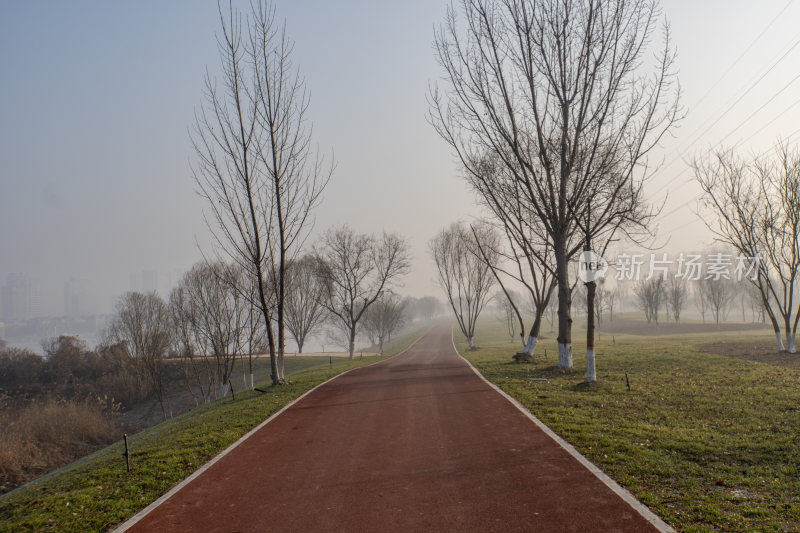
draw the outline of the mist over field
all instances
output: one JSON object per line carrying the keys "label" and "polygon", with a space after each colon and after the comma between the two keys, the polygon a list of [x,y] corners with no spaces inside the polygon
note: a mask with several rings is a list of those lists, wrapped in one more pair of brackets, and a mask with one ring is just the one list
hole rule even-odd
{"label": "mist over field", "polygon": [[[91,340],[121,294],[130,290],[157,290],[165,297],[181,275],[213,247],[189,170],[192,153],[188,132],[202,98],[204,71],[217,75],[219,67],[213,35],[219,32],[215,2],[123,5],[40,3],[6,4],[0,7],[0,65],[4,81],[0,101],[0,184],[0,284],[4,297],[0,317],[5,324],[44,316],[50,320],[16,336],[27,346],[37,345],[39,336],[76,332]],[[415,296],[440,294],[427,244],[437,230],[455,220],[471,220],[482,215],[475,198],[462,181],[452,154],[426,121],[428,87],[442,76],[431,51],[432,29],[443,18],[447,3],[420,1],[389,4],[350,2],[277,3],[277,9],[296,44],[293,59],[301,68],[310,94],[315,143],[338,163],[317,213],[309,245],[327,228],[347,222],[359,230],[398,232],[410,241],[414,265],[404,282],[403,293]],[[662,206],[654,248],[676,252],[704,248],[713,238],[695,214],[699,192],[684,159],[723,140],[728,146],[741,141],[741,151],[764,150],[796,131],[797,115],[792,89],[776,94],[791,77],[800,49],[795,48],[747,94],[735,100],[787,47],[797,6],[791,6],[773,21],[785,4],[777,0],[768,4],[666,1],[662,7],[670,22],[687,117],[648,158],[651,165],[664,165],[645,189],[652,203]]]}

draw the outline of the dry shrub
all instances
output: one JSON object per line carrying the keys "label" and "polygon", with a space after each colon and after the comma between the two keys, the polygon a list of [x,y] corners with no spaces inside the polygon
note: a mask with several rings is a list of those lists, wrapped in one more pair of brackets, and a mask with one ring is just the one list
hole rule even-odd
{"label": "dry shrub", "polygon": [[4,492],[74,460],[100,446],[113,442],[119,438],[114,422],[117,406],[105,400],[96,398],[79,401],[67,401],[47,398],[22,406],[15,406],[7,401],[0,401],[0,493]]}

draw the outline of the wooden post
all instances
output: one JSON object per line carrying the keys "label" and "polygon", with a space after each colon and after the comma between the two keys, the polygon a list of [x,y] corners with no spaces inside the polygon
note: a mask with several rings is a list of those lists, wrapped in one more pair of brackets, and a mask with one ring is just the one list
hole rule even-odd
{"label": "wooden post", "polygon": [[126,463],[126,471],[129,472],[131,471],[130,464],[130,458],[127,434],[123,434],[123,437],[125,449],[123,456],[125,457]]}

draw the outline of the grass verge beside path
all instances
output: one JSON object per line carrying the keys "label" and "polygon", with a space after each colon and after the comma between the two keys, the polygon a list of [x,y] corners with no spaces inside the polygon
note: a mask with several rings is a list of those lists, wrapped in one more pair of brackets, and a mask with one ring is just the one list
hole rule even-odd
{"label": "grass verge beside path", "polygon": [[[651,337],[619,336],[605,336],[596,344],[598,384],[584,385],[585,363],[581,346],[575,344],[574,371],[564,373],[555,367],[557,350],[554,338],[539,342],[534,364],[517,364],[510,357],[520,348],[503,337],[499,326],[487,324],[475,334],[482,347],[470,353],[463,339],[456,333],[456,347],[490,380],[503,389],[679,531],[800,531],[800,371],[704,353],[697,347],[704,342],[754,337],[753,333]],[[627,391],[626,372],[632,389]]]}
{"label": "grass verge beside path", "polygon": [[[155,500],[265,419],[313,387],[347,370],[379,361],[387,357],[365,357],[352,360],[333,358],[292,357],[286,359],[286,374],[291,384],[278,387],[260,386],[268,391],[264,394],[248,391],[237,392],[235,401],[227,397],[200,407],[129,437],[131,452],[132,473],[126,473],[122,442],[118,442],[37,481],[32,484],[0,497],[0,532],[39,531],[70,532],[105,531],[122,522]],[[399,337],[384,353],[396,353],[409,346],[422,333],[415,331]]]}

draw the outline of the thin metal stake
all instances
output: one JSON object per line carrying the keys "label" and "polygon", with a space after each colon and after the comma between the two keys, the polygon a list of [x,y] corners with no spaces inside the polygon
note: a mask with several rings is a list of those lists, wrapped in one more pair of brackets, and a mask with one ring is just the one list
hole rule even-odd
{"label": "thin metal stake", "polygon": [[130,456],[129,451],[127,434],[123,434],[124,444],[125,448],[125,452],[123,454],[124,458],[125,456],[126,464],[126,468],[127,472],[131,472],[130,461]]}

